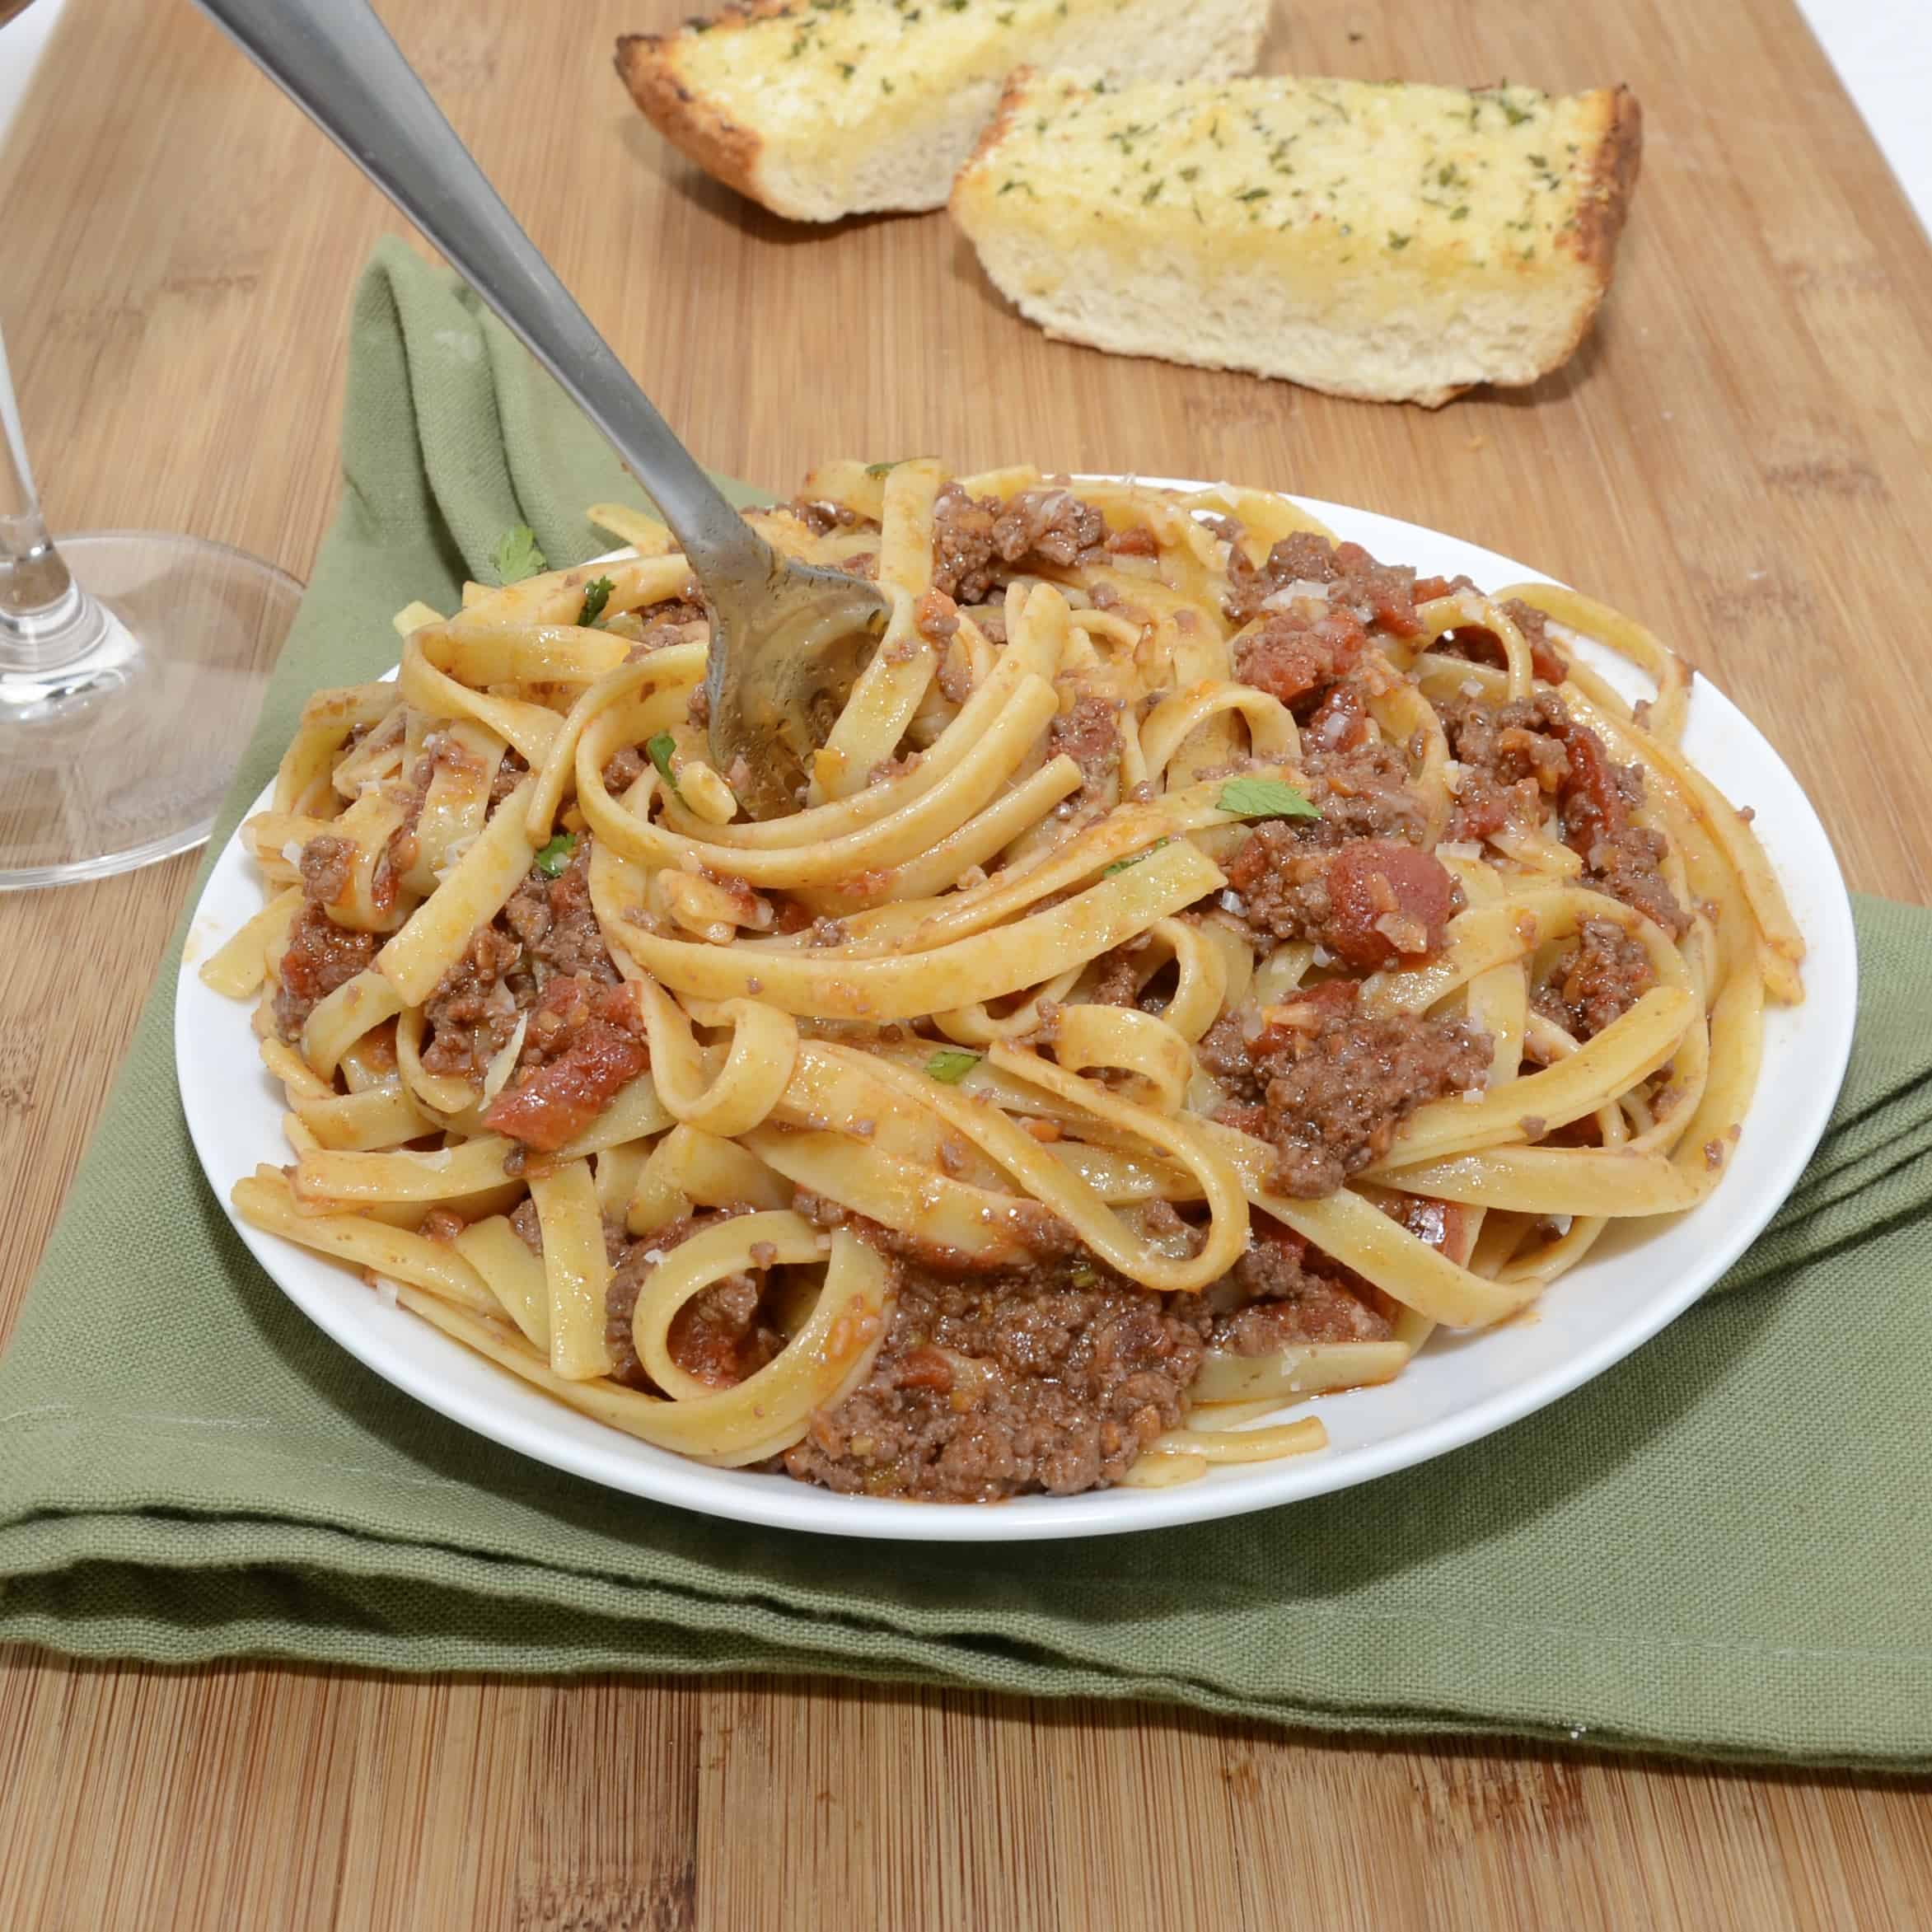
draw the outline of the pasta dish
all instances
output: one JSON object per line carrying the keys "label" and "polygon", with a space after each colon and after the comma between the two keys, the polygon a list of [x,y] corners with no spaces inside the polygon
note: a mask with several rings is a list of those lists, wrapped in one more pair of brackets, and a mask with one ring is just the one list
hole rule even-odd
{"label": "pasta dish", "polygon": [[[1286,497],[1227,486],[1189,493],[1014,469],[961,479],[920,460],[822,466],[793,503],[750,516],[780,551],[877,578],[891,616],[788,816],[752,821],[707,751],[705,608],[665,528],[616,505],[591,514],[629,549],[608,561],[550,572],[520,531],[456,612],[407,609],[396,679],[314,694],[246,840],[267,902],[202,970],[211,986],[253,1003],[262,1061],[287,1092],[286,1137],[232,1196],[248,1223],[351,1265],[381,1295],[569,1407],[666,1451],[856,1494],[957,1502],[1193,1480],[1214,1467],[1321,1450],[1320,1395],[1396,1378],[1438,1327],[1481,1328],[1523,1311],[1621,1219],[1682,1213],[1719,1187],[1754,1091],[1765,1003],[1799,1000],[1802,943],[1751,826],[1679,749],[1692,684],[1683,662],[1638,625],[1569,590],[1427,578],[1332,537]],[[1576,651],[1580,639],[1622,656],[1653,689],[1631,704]]]}

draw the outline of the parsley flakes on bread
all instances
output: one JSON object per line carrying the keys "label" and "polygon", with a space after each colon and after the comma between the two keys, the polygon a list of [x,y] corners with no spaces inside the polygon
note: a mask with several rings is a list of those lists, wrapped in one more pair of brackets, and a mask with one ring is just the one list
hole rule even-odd
{"label": "parsley flakes on bread", "polygon": [[1252,69],[1270,0],[753,0],[666,35],[628,35],[618,41],[616,67],[640,110],[667,138],[707,171],[781,216],[828,222],[854,213],[937,208],[946,203],[957,171],[998,106],[1008,76],[1022,66],[1078,68],[1115,84],[1148,77],[1228,77]]}
{"label": "parsley flakes on bread", "polygon": [[1116,87],[1088,74],[1018,73],[950,199],[991,280],[1028,317],[1056,336],[1116,352],[1284,378],[1342,396],[1438,405],[1479,382],[1520,386],[1561,364],[1583,341],[1606,290],[1639,168],[1641,115],[1627,88],[1556,97],[1509,84],[1480,90],[1279,77]]}

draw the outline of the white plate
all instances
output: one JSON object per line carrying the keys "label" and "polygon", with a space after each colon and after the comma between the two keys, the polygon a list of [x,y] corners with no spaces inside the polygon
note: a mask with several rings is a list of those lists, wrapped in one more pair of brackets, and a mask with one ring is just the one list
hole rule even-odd
{"label": "white plate", "polygon": [[[1682,1312],[1744,1251],[1795,1184],[1825,1126],[1849,1057],[1857,985],[1849,900],[1825,830],[1797,784],[1765,739],[1722,695],[1697,679],[1683,747],[1733,802],[1749,805],[1808,945],[1804,1003],[1768,1013],[1761,1082],[1730,1171],[1713,1197],[1680,1220],[1617,1228],[1523,1317],[1489,1332],[1435,1339],[1394,1383],[1319,1399],[1331,1447],[1279,1462],[1219,1468],[1195,1484],[959,1507],[840,1495],[778,1476],[709,1468],[642,1443],[563,1408],[403,1311],[387,1307],[348,1270],[237,1222],[240,1236],[297,1307],[374,1372],[451,1420],[540,1462],[623,1491],[733,1519],[802,1530],[898,1539],[986,1541],[1076,1537],[1163,1527],[1273,1506],[1361,1483],[1457,1448],[1537,1410],[1616,1364]],[[185,1117],[209,1182],[225,1206],[232,1186],[262,1161],[283,1159],[281,1091],[261,1068],[246,1006],[208,991],[194,970],[262,903],[258,878],[237,838],[222,853],[196,914],[176,990],[176,1060]],[[1381,559],[1494,587],[1540,573],[1437,532],[1352,508],[1307,500],[1305,507]],[[1587,653],[1633,696],[1642,688],[1623,667]]]}

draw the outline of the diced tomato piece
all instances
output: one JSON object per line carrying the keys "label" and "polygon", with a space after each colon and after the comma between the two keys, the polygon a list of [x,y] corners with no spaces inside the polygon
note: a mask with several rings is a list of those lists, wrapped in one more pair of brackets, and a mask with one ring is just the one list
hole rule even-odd
{"label": "diced tomato piece", "polygon": [[1404,957],[1420,958],[1438,950],[1454,908],[1454,882],[1438,859],[1414,848],[1395,841],[1363,839],[1342,846],[1328,868],[1327,882],[1331,912],[1322,933],[1328,947],[1353,967],[1370,971],[1393,965]]}
{"label": "diced tomato piece", "polygon": [[648,1067],[648,1050],[634,1028],[635,1011],[626,988],[610,987],[592,1003],[584,998],[586,981],[563,978],[552,982],[533,1019],[533,1031],[542,1017],[563,1013],[568,1018],[545,1060],[515,1085],[500,1092],[484,1115],[484,1125],[540,1153],[555,1152],[587,1129],[624,1086]]}
{"label": "diced tomato piece", "polygon": [[1621,830],[1629,821],[1629,806],[1616,783],[1616,774],[1600,737],[1588,727],[1571,721],[1561,735],[1570,768],[1561,790],[1565,840],[1574,850],[1586,857],[1598,840]]}

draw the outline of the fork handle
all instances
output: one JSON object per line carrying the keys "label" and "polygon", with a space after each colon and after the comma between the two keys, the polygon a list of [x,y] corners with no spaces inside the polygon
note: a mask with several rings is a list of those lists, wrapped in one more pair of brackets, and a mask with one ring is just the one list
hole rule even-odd
{"label": "fork handle", "polygon": [[585,411],[653,498],[699,578],[760,583],[776,564],[773,553],[717,489],[610,349],[503,202],[365,0],[197,0],[197,3],[325,132],[440,251]]}

